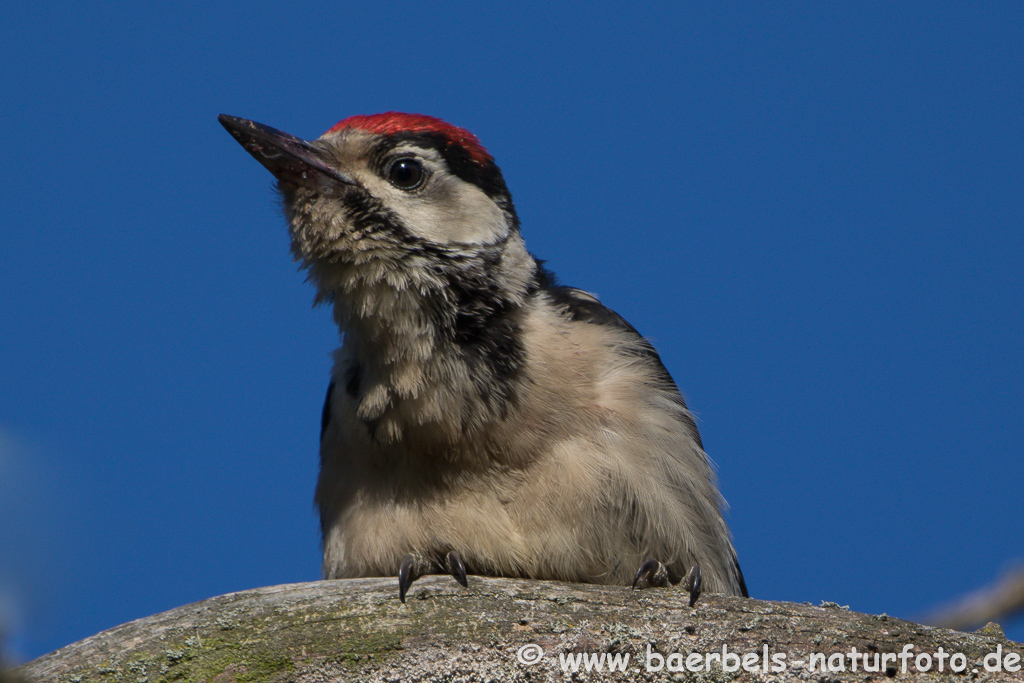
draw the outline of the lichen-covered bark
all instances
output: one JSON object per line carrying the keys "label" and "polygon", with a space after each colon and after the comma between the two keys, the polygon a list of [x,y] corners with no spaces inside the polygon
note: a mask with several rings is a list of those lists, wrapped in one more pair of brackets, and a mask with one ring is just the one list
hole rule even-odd
{"label": "lichen-covered bark", "polygon": [[[692,610],[686,606],[686,593],[672,588],[632,592],[628,588],[472,577],[466,590],[445,576],[417,581],[405,605],[398,602],[396,579],[328,581],[270,587],[221,596],[122,625],[30,662],[13,673],[26,683],[244,683],[260,681],[322,682],[327,681],[729,681],[863,681],[867,680],[1022,681],[1024,673],[984,671],[984,657],[1000,648],[1005,663],[1024,646],[1007,641],[998,629],[972,634],[928,627],[884,616],[863,615],[840,608],[705,595]],[[932,654],[932,672],[917,673],[913,656],[903,674],[899,659],[873,673],[833,653],[869,653],[868,666],[874,654],[899,653],[909,644],[913,655]],[[708,671],[686,671],[685,656],[696,652],[705,663],[709,652],[721,654],[724,645],[730,654],[758,656],[757,671],[745,671],[740,660],[728,660],[738,671],[724,670],[719,659]],[[812,653],[824,653],[834,665],[844,661],[846,671],[809,672],[806,661]],[[948,658],[941,673],[935,670],[940,646],[945,653],[963,653],[968,669],[952,674]],[[606,656],[600,672],[580,661],[576,674],[562,667],[564,660],[582,655]],[[784,653],[784,671],[764,670],[760,659],[766,645],[770,656]],[[536,663],[524,663],[517,655],[524,646],[538,646],[542,652]],[[630,655],[624,671],[608,672],[608,655]]]}

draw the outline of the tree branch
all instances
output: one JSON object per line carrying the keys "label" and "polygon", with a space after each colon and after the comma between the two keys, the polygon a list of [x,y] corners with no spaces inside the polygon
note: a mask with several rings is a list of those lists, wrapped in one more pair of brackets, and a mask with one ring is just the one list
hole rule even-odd
{"label": "tree branch", "polygon": [[[399,603],[395,578],[328,581],[269,587],[217,597],[123,625],[71,645],[22,666],[13,673],[26,683],[119,683],[293,681],[298,683],[332,681],[760,680],[791,681],[809,679],[808,667],[795,664],[816,652],[832,656],[831,663],[845,662],[846,671],[815,672],[813,680],[843,681],[884,680],[887,675],[918,680],[948,680],[950,659],[941,674],[934,659],[930,673],[915,673],[914,654],[964,653],[967,679],[975,668],[983,681],[1020,681],[1021,673],[983,671],[984,658],[991,653],[1022,653],[1024,646],[1007,641],[997,627],[986,633],[968,634],[918,625],[890,617],[859,614],[831,605],[816,606],[707,595],[689,609],[685,591],[665,588],[631,592],[629,588],[473,577],[467,590],[447,577],[430,577],[415,583],[406,604]],[[582,655],[630,655],[626,673],[566,673],[559,663]],[[901,673],[899,659],[877,673],[865,673],[862,660],[852,672],[850,650],[871,654],[899,653],[910,644],[909,674]],[[739,656],[757,654],[758,673],[722,670],[722,647]],[[718,653],[709,673],[672,672],[693,652],[704,663],[710,653]],[[785,671],[763,673],[760,658],[766,646],[770,656],[784,654]],[[543,653],[535,664],[524,663],[517,655],[524,646],[539,647]]]}

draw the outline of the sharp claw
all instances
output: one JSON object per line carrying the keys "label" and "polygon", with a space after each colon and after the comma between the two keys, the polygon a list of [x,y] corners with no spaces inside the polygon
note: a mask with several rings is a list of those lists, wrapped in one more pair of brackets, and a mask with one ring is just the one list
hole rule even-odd
{"label": "sharp claw", "polygon": [[702,573],[699,565],[695,563],[686,574],[685,585],[689,592],[689,606],[692,607],[694,606],[701,593],[702,583]]}
{"label": "sharp claw", "polygon": [[651,559],[643,563],[636,573],[631,589],[635,590],[641,579],[645,578],[647,582],[653,584],[657,579],[659,572],[663,572],[663,568],[659,560]]}
{"label": "sharp claw", "polygon": [[423,558],[411,553],[401,557],[401,563],[398,567],[398,599],[404,602],[410,586],[424,574],[424,565]]}
{"label": "sharp claw", "polygon": [[467,579],[466,570],[461,558],[457,552],[453,550],[448,553],[445,560],[446,569],[457,582],[464,587],[468,587],[468,583]]}
{"label": "sharp claw", "polygon": [[406,554],[401,561],[399,572],[399,593],[400,601],[404,604],[406,594],[408,589],[417,578],[415,570],[416,561],[412,554]]}

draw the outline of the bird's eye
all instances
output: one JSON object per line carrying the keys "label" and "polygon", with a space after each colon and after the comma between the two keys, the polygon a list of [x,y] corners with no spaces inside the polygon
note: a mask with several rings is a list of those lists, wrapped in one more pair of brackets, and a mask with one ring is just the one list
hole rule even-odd
{"label": "bird's eye", "polygon": [[420,162],[413,158],[400,158],[392,163],[387,172],[388,180],[396,187],[403,190],[412,190],[420,186],[423,182],[426,176],[425,170]]}

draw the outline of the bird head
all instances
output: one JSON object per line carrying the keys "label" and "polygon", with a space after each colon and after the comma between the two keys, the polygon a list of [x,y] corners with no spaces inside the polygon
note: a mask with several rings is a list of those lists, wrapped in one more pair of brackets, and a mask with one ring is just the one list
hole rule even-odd
{"label": "bird head", "polygon": [[466,255],[499,247],[518,232],[518,222],[509,192],[496,162],[472,133],[430,116],[390,112],[366,116],[353,116],[340,121],[316,140],[307,141],[249,120],[223,115],[218,119],[234,138],[276,177],[292,233],[294,255],[315,271],[328,270],[334,265],[378,259],[396,263],[417,255],[445,253]]}
{"label": "bird head", "polygon": [[549,275],[525,249],[512,200],[498,166],[473,134],[432,117],[391,112],[343,119],[316,140],[307,141],[251,121],[223,115],[219,120],[235,139],[275,176],[290,228],[293,255],[306,267],[317,290],[316,303],[333,303],[335,321],[365,366],[395,369],[400,358],[408,369],[433,357],[441,366],[449,363],[439,349],[448,349],[458,357],[480,356],[482,369],[494,364],[492,354],[504,360],[496,375],[513,373],[515,364],[505,361],[520,354],[516,311],[548,281]]}

